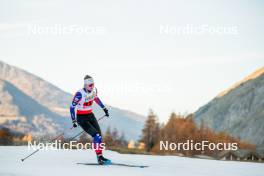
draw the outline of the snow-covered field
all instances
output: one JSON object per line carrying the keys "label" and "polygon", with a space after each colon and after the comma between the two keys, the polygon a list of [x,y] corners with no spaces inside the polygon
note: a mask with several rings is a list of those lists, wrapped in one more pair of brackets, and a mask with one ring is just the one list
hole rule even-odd
{"label": "snow-covered field", "polygon": [[63,150],[56,150],[41,151],[31,157],[24,162],[21,162],[21,158],[33,151],[27,149],[27,147],[21,147],[9,146],[11,147],[0,146],[0,176],[45,176],[52,175],[75,176],[87,176],[91,175],[96,176],[151,176],[167,176],[171,175],[176,176],[178,175],[183,176],[264,176],[264,164],[257,163],[222,161],[195,159],[173,156],[156,156],[138,155],[120,154],[110,151],[105,151],[105,155],[114,162],[120,163],[142,165],[149,165],[149,168],[137,168],[118,166],[94,166],[78,165],[75,163],[96,163],[94,151],[86,150],[73,150],[69,151]]}

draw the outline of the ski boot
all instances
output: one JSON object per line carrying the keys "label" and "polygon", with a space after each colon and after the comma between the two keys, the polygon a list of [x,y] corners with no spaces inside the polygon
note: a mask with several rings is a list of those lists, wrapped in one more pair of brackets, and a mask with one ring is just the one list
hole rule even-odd
{"label": "ski boot", "polygon": [[97,155],[98,164],[101,165],[106,165],[111,164],[111,160],[110,160],[106,158],[101,155]]}

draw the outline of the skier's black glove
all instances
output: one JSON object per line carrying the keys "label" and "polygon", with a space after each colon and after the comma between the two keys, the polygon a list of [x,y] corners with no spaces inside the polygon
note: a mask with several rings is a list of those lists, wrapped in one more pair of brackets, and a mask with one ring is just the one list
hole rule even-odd
{"label": "skier's black glove", "polygon": [[109,113],[107,108],[105,106],[103,109],[105,113],[105,116],[109,117]]}
{"label": "skier's black glove", "polygon": [[72,121],[73,125],[73,128],[76,128],[77,126],[77,121],[75,120]]}

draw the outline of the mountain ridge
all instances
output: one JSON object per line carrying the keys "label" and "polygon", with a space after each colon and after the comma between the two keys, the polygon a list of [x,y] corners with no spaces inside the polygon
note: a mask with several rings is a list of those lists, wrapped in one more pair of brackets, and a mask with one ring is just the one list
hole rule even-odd
{"label": "mountain ridge", "polygon": [[262,67],[258,69],[252,73],[245,77],[245,78],[234,84],[225,90],[221,92],[217,95],[217,97],[221,97],[223,96],[237,87],[242,84],[252,79],[254,79],[262,75],[263,73],[264,75],[264,67]]}
{"label": "mountain ridge", "polygon": [[264,76],[263,67],[262,67],[242,80],[235,84],[232,89],[228,89],[222,96],[217,96],[206,104],[198,109],[194,114],[194,118],[195,122],[199,125],[203,122],[207,126],[211,128],[216,131],[223,131],[228,133],[234,136],[255,144],[263,146],[264,144]]}

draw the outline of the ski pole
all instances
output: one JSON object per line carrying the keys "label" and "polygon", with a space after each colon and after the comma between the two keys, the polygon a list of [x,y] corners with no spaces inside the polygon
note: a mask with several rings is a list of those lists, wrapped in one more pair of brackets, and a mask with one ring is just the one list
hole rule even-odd
{"label": "ski pole", "polygon": [[[25,160],[39,151],[41,150],[39,149],[36,150],[24,158],[21,159],[22,162],[25,161]],[[59,138],[65,134],[65,131],[56,137],[50,140],[49,143]],[[74,128],[72,127],[68,130],[72,130]]]}
{"label": "ski pole", "polygon": [[[24,158],[21,159],[22,162],[25,161],[25,160],[39,151],[41,150],[39,149],[36,150]],[[49,141],[51,142],[59,138],[65,134],[65,131],[59,135],[51,140]],[[85,131],[82,131],[70,139],[71,140],[75,139],[77,137],[83,133]],[[102,120],[105,116],[105,115],[101,117],[96,121],[98,121]],[[69,129],[72,130],[74,127],[73,126]]]}
{"label": "ski pole", "polygon": [[103,117],[98,118],[97,122],[98,120],[98,122],[103,119],[106,115],[101,116]]}
{"label": "ski pole", "polygon": [[85,132],[83,129],[82,131],[78,133],[78,134],[68,140],[70,141],[74,139],[80,135],[84,132]]}

